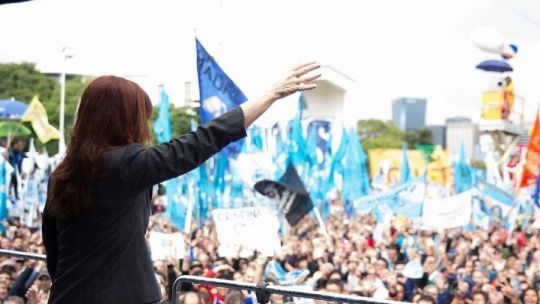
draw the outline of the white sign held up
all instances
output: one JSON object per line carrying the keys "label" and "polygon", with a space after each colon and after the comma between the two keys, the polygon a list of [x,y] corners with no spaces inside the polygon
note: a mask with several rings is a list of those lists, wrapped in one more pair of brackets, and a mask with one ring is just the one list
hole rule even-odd
{"label": "white sign held up", "polygon": [[465,226],[470,223],[471,219],[472,209],[471,191],[467,191],[456,195],[444,198],[426,200],[423,206],[422,223],[423,229],[434,229],[434,230],[460,227]]}
{"label": "white sign held up", "polygon": [[279,222],[275,212],[268,208],[258,207],[246,207],[248,208],[228,209],[217,209],[212,211],[212,217],[216,227],[218,240],[220,244],[218,251],[220,256],[230,257],[247,256],[253,254],[255,250],[264,255],[271,256],[280,252],[281,245],[278,233],[279,227]]}
{"label": "white sign held up", "polygon": [[151,256],[153,261],[162,260],[166,260],[170,258],[174,258],[175,260],[183,258],[185,248],[184,247],[184,236],[180,233],[163,233],[159,232],[151,231],[149,237],[149,245],[151,252]]}

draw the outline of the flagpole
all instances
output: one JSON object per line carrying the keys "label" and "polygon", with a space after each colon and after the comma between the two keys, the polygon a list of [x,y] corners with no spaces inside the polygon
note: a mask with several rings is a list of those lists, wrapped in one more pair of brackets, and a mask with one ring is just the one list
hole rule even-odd
{"label": "flagpole", "polygon": [[319,208],[315,206],[313,209],[318,222],[321,230],[324,235],[328,235],[328,233],[324,222],[322,218],[318,209]]}
{"label": "flagpole", "polygon": [[8,141],[6,144],[5,152],[4,152],[6,156],[7,156],[9,152],[9,147],[10,149],[13,140],[16,136],[17,133],[21,127],[23,123],[21,122],[23,121],[19,121],[19,122],[16,127],[15,131],[9,136],[8,137]]}
{"label": "flagpole", "polygon": [[59,151],[58,149],[59,154],[63,154],[65,150],[65,136],[64,131],[65,117],[65,94],[66,72],[66,65],[67,59],[74,57],[69,51],[70,47],[65,45],[62,50],[63,60],[62,65],[62,69],[60,79],[60,99],[59,130],[60,128]]}
{"label": "flagpole", "polygon": [[[194,196],[190,195],[188,195],[188,200],[187,217],[185,221],[184,233],[186,234],[190,233],[191,229],[191,224],[193,216],[193,206]],[[190,189],[190,192],[192,193],[195,191],[192,189]]]}

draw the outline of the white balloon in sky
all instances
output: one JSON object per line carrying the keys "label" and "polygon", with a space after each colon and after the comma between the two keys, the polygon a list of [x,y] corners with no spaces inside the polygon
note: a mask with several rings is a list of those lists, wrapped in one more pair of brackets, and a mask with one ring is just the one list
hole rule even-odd
{"label": "white balloon in sky", "polygon": [[492,28],[486,27],[478,27],[473,30],[470,35],[470,38],[476,46],[482,50],[490,53],[501,54],[503,53],[506,39],[496,30]]}

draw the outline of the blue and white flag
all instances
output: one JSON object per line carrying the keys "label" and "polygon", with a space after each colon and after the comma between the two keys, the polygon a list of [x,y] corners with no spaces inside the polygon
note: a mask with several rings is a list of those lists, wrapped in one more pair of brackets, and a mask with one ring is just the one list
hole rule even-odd
{"label": "blue and white flag", "polygon": [[479,180],[475,183],[479,193],[479,198],[482,200],[485,211],[492,219],[496,219],[501,221],[508,216],[514,205],[515,200],[512,195],[497,187],[493,185],[482,180]]}
{"label": "blue and white flag", "polygon": [[171,179],[166,181],[166,187],[167,207],[166,211],[169,218],[171,222],[176,228],[180,229],[184,228],[185,224],[186,212],[186,203],[181,201],[181,197],[184,198],[179,191],[180,186],[177,179]]}
{"label": "blue and white flag", "polygon": [[371,212],[381,204],[387,204],[387,205],[393,213],[411,218],[421,217],[426,187],[424,177],[421,177],[382,193],[377,193],[361,197],[353,202],[353,208],[357,214],[363,214]]}
{"label": "blue and white flag", "polygon": [[[204,124],[218,116],[237,107],[246,101],[247,99],[243,93],[229,77],[225,73],[210,54],[205,49],[200,42],[196,39],[197,65],[199,86],[200,102],[201,106],[200,111],[201,122]],[[238,142],[231,144],[225,149],[225,153],[229,156],[234,156],[240,152],[242,140]]]}
{"label": "blue and white flag", "polygon": [[157,138],[158,142],[162,143],[167,142],[172,139],[172,132],[170,116],[170,109],[169,98],[167,94],[163,88],[161,88],[160,96],[161,98],[158,111],[158,116],[153,125],[153,130]]}
{"label": "blue and white flag", "polygon": [[407,153],[407,146],[408,145],[404,144],[402,150],[403,155],[402,156],[402,160],[400,174],[400,184],[403,184],[408,182],[411,178],[411,172],[408,160]]}
{"label": "blue and white flag", "polygon": [[453,165],[454,183],[455,193],[458,194],[471,189],[472,185],[472,171],[471,167],[467,164],[465,154],[465,149],[462,141],[461,146],[459,160],[456,164]]}
{"label": "blue and white flag", "polygon": [[345,163],[343,175],[343,197],[345,205],[352,203],[355,200],[370,193],[371,191],[369,183],[369,177],[367,169],[367,156],[363,149],[359,138],[354,129],[350,129],[348,133],[348,137],[346,149],[344,157]]}
{"label": "blue and white flag", "polygon": [[276,260],[272,260],[267,263],[264,272],[264,277],[269,278],[275,281],[280,285],[287,286],[295,285],[299,283],[301,279],[306,277],[310,274],[308,270],[294,270],[288,273]]}

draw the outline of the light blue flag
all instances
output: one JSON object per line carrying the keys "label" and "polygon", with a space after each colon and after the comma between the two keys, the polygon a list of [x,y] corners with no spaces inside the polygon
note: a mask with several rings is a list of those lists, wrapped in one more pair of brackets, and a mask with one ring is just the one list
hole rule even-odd
{"label": "light blue flag", "polygon": [[267,263],[264,272],[264,277],[267,279],[271,279],[275,281],[280,285],[287,286],[295,285],[299,283],[301,279],[309,275],[309,270],[294,270],[288,273],[276,260],[272,260]]}
{"label": "light blue flag", "polygon": [[[176,179],[166,180],[167,214],[170,219],[172,224],[179,228],[184,228],[186,207],[180,202],[178,191],[179,185]],[[159,143],[162,143],[170,141],[172,137],[171,131],[170,110],[169,99],[163,87],[160,94],[161,98],[159,106],[158,115],[157,119],[154,122],[153,130]]]}
{"label": "light blue flag", "polygon": [[411,173],[408,160],[407,153],[407,146],[408,145],[404,144],[402,149],[403,151],[401,168],[400,177],[400,184],[403,184],[408,182],[411,178]]}
{"label": "light blue flag", "polygon": [[467,164],[465,155],[465,151],[463,142],[462,141],[461,146],[459,160],[453,167],[454,175],[454,183],[455,193],[458,194],[471,189],[472,185],[472,171],[471,167]]}
{"label": "light blue flag", "polygon": [[158,116],[153,125],[153,130],[157,138],[158,142],[162,143],[170,141],[172,137],[170,114],[170,109],[169,98],[164,89],[161,88],[160,98],[161,98],[158,111]]}
{"label": "light blue flag", "polygon": [[344,167],[343,163],[344,161],[343,159],[347,149],[347,142],[348,138],[346,129],[342,127],[342,132],[340,144],[337,149],[334,156],[332,157],[330,171],[329,182],[334,185],[335,181],[335,175],[338,174],[343,176]]}
{"label": "light blue flag", "polygon": [[381,193],[376,193],[366,196],[361,197],[353,202],[353,207],[356,214],[366,214],[383,204],[387,205],[393,213],[411,218],[421,217],[425,193],[425,177],[420,177],[402,185],[397,186],[389,191]]}
{"label": "light blue flag", "polygon": [[302,126],[301,122],[304,104],[303,92],[300,96],[298,103],[298,110],[296,118],[291,121],[289,127],[289,156],[290,160],[295,167],[300,167],[304,165],[308,160],[308,156],[306,147],[306,143],[303,135]]}
{"label": "light blue flag", "polygon": [[482,180],[478,180],[476,187],[477,187],[480,193],[486,197],[491,199],[507,207],[512,207],[515,200],[513,196],[509,193],[501,189],[494,185]]}
{"label": "light blue flag", "polygon": [[184,227],[185,221],[185,217],[186,209],[180,201],[180,196],[178,192],[179,185],[176,179],[170,179],[165,182],[167,202],[167,207],[166,212],[171,222],[176,228],[181,229]]}
{"label": "light blue flag", "polygon": [[224,154],[218,154],[215,159],[214,170],[214,177],[212,191],[214,205],[212,206],[215,208],[222,208],[223,200],[223,195],[225,191],[226,186],[226,182],[225,177],[227,171],[228,165],[228,157]]}
{"label": "light blue flag", "polygon": [[357,199],[370,193],[369,178],[366,165],[367,157],[362,148],[359,138],[354,129],[348,131],[348,143],[345,156],[345,164],[343,180],[343,195],[345,204],[349,204]]}
{"label": "light blue flag", "polygon": [[[201,164],[198,168],[192,171],[193,173],[191,181],[196,189],[195,196],[196,204],[194,209],[199,226],[204,224],[209,218],[209,210],[210,202],[212,198],[210,194],[210,186],[208,177],[207,166],[207,162]],[[195,132],[197,128],[197,123],[193,120],[191,120],[191,132]]]}
{"label": "light blue flag", "polygon": [[306,145],[307,154],[308,158],[307,160],[312,167],[316,165],[317,163],[317,132],[316,127],[312,126],[312,127],[308,129],[308,133]]}
{"label": "light blue flag", "polygon": [[[204,124],[216,117],[239,106],[247,100],[246,96],[226,74],[217,63],[213,57],[207,52],[200,42],[196,38],[197,64],[199,86],[200,102],[201,106],[200,111],[201,122]],[[226,146],[224,151],[228,156],[235,157],[240,151],[243,140]]]}
{"label": "light blue flag", "polygon": [[253,125],[249,128],[250,139],[251,141],[251,147],[252,151],[256,151],[261,152],[263,151],[263,139],[262,130],[259,126]]}
{"label": "light blue flag", "polygon": [[395,196],[390,200],[387,203],[391,210],[396,214],[411,218],[416,218],[422,215],[423,206],[425,195],[426,185],[425,176],[421,177],[399,186],[394,190]]}

